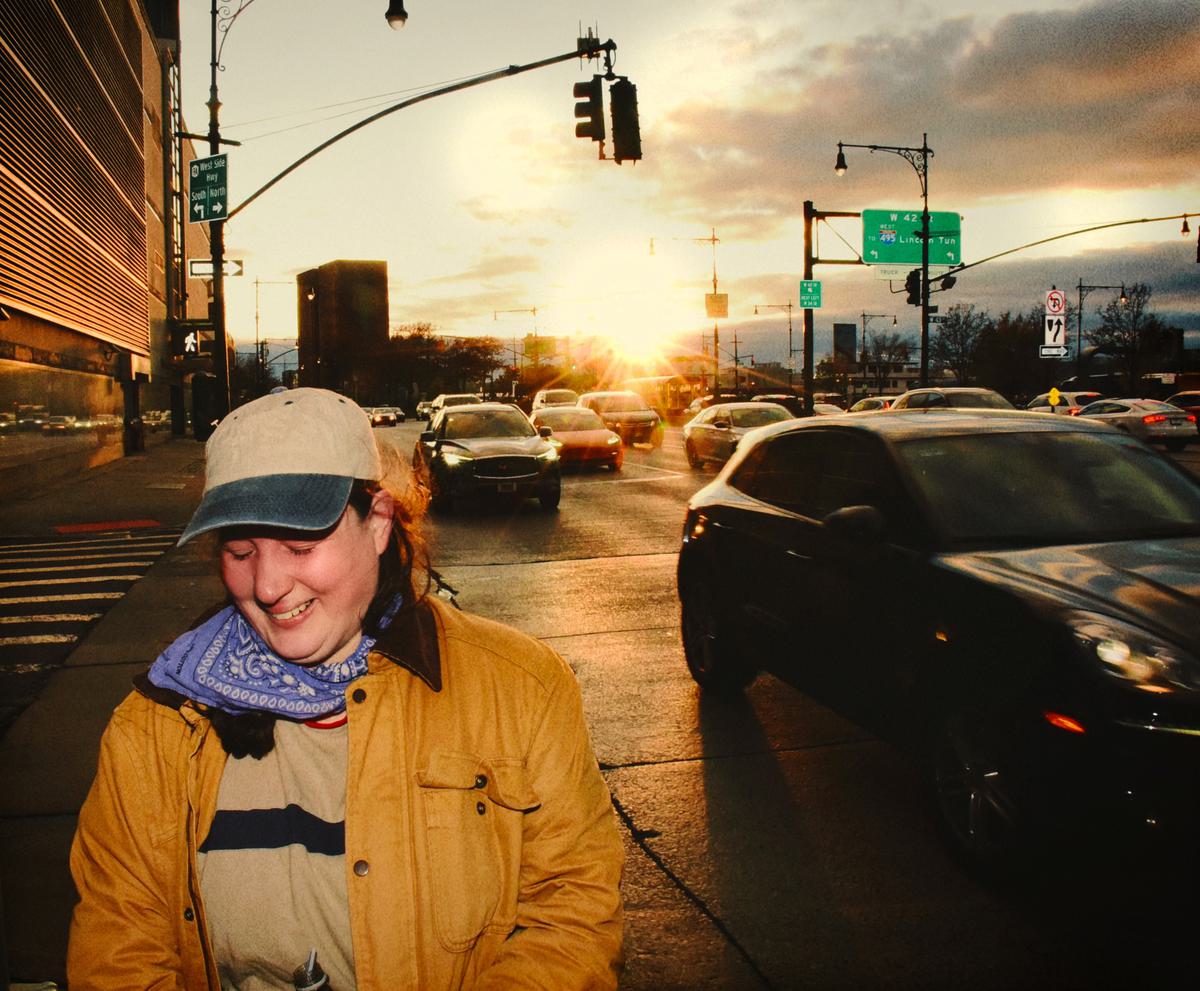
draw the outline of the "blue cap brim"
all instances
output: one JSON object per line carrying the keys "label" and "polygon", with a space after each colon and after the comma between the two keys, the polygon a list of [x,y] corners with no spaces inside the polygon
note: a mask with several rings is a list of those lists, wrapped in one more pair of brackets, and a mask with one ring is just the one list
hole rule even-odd
{"label": "blue cap brim", "polygon": [[232,526],[262,526],[314,531],[326,529],[338,521],[347,504],[354,479],[342,476],[318,474],[283,474],[247,478],[217,486],[206,493],[179,540],[178,546],[205,532]]}

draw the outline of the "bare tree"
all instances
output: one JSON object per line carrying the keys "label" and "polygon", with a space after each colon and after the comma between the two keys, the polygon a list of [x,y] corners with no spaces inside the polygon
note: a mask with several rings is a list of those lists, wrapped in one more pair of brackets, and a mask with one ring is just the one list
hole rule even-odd
{"label": "bare tree", "polygon": [[938,325],[929,342],[930,364],[951,370],[959,384],[968,384],[973,367],[981,332],[991,319],[986,311],[976,313],[974,304],[955,304],[947,311],[944,321]]}
{"label": "bare tree", "polygon": [[909,341],[899,333],[883,333],[873,332],[869,335],[866,356],[867,367],[864,371],[873,378],[876,391],[881,391],[890,378],[893,371],[903,367],[909,360],[911,346]]}
{"label": "bare tree", "polygon": [[1160,321],[1149,312],[1149,301],[1152,294],[1151,286],[1143,283],[1136,283],[1127,289],[1124,303],[1115,298],[1097,312],[1103,322],[1101,326],[1089,332],[1088,338],[1097,349],[1119,357],[1124,362],[1128,390],[1132,396],[1139,391],[1140,377],[1140,361],[1142,353],[1162,349],[1164,329]]}

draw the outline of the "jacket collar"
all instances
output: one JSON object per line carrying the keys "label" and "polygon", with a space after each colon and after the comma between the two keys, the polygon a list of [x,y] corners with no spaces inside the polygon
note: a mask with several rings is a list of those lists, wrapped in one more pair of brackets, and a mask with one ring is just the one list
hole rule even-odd
{"label": "jacket collar", "polygon": [[439,641],[439,625],[432,606],[428,600],[420,600],[413,609],[403,611],[393,624],[379,636],[372,651],[379,653],[418,676],[434,691],[440,691],[442,686]]}

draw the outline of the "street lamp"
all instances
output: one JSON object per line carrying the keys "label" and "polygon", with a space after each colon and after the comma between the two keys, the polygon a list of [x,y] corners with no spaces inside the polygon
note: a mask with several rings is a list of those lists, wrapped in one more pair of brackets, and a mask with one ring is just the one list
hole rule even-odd
{"label": "street lamp", "polygon": [[921,360],[920,383],[923,387],[928,385],[929,271],[930,216],[928,206],[928,160],[934,153],[927,143],[927,133],[923,133],[923,142],[921,147],[889,146],[838,142],[838,152],[835,164],[835,173],[841,177],[848,170],[843,148],[866,148],[872,152],[883,151],[899,155],[909,162],[917,173],[923,198],[922,220],[920,236],[922,242],[921,283]]}
{"label": "street lamp", "polygon": [[793,382],[794,361],[793,334],[792,314],[793,304],[790,299],[786,304],[754,304],[754,314],[758,316],[760,308],[769,308],[786,310],[788,317],[788,385],[789,391],[794,391]]}
{"label": "street lamp", "polygon": [[1124,307],[1128,302],[1125,285],[1084,285],[1080,276],[1077,287],[1078,293],[1077,322],[1076,367],[1076,379],[1082,380],[1082,317],[1084,300],[1090,291],[1109,289],[1120,289],[1118,303]]}
{"label": "street lamp", "polygon": [[388,24],[393,30],[400,30],[405,25],[408,16],[403,4],[402,0],[391,0],[388,9],[385,13],[385,17]]}

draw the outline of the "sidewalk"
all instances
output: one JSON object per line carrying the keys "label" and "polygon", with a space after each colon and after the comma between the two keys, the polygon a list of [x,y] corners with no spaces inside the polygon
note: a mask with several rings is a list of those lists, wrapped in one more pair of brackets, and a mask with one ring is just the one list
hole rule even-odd
{"label": "sidewalk", "polygon": [[[66,861],[77,815],[94,773],[99,739],[112,710],[128,692],[131,680],[203,609],[224,595],[212,562],[193,544],[169,551],[115,604],[51,677],[41,696],[17,719],[0,742],[0,880],[9,976],[12,981],[66,980],[64,965],[68,923],[75,896]],[[180,438],[151,448],[143,455],[112,462],[66,482],[43,488],[35,498],[8,501],[0,510],[0,532],[8,534],[54,535],[56,526],[110,521],[153,520],[164,525],[183,525],[200,498],[203,479],[203,444]]]}

